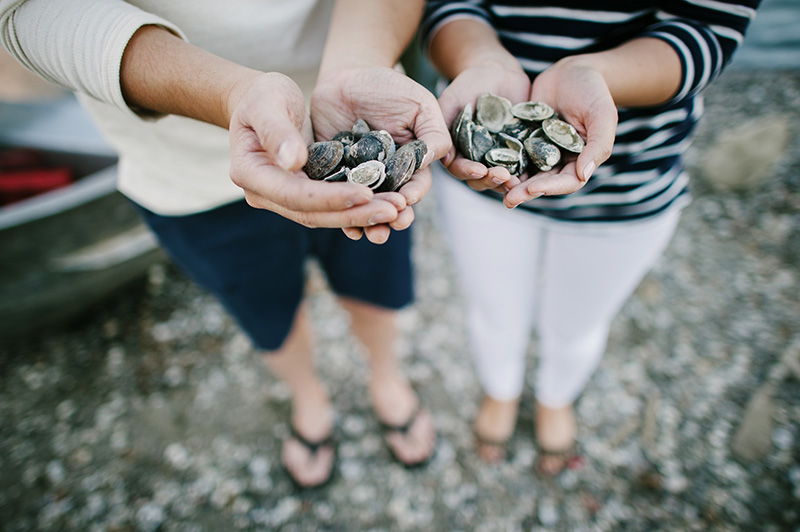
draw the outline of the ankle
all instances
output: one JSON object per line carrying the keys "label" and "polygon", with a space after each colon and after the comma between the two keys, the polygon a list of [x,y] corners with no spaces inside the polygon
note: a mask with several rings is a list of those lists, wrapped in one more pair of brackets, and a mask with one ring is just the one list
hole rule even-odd
{"label": "ankle", "polygon": [[572,404],[561,407],[551,408],[537,402],[536,411],[536,432],[539,443],[542,447],[552,450],[559,450],[569,448],[574,442],[577,431],[577,424]]}
{"label": "ankle", "polygon": [[519,402],[519,398],[508,400],[497,400],[485,395],[475,420],[475,429],[478,434],[487,438],[492,438],[502,440],[509,438],[514,431],[517,421]]}

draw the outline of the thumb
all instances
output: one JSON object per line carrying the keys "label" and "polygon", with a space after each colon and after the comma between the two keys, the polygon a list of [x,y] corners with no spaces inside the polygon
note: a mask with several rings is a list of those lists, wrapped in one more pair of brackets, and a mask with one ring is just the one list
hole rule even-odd
{"label": "thumb", "polygon": [[251,115],[248,121],[251,127],[256,134],[263,149],[272,163],[288,171],[295,171],[300,169],[305,165],[308,155],[307,144],[302,133],[307,126],[307,118],[302,92],[298,91],[284,91],[277,93],[267,94],[263,100],[266,104],[256,105],[251,108]]}
{"label": "thumb", "polygon": [[606,161],[611,155],[615,139],[617,116],[615,108],[605,107],[606,111],[597,111],[586,125],[586,144],[576,161],[578,178],[583,182],[587,181],[600,164]]}
{"label": "thumb", "polygon": [[414,129],[415,136],[426,143],[428,150],[422,165],[426,166],[432,162],[446,156],[450,152],[453,145],[449,130],[442,115],[441,109],[438,104],[435,98],[431,97],[431,102],[423,105],[418,116]]}

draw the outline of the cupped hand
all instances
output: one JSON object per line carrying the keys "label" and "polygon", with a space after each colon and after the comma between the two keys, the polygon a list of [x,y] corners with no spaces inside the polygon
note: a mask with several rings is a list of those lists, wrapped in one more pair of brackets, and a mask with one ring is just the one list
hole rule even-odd
{"label": "cupped hand", "polygon": [[400,217],[397,203],[376,198],[372,191],[363,186],[347,183],[333,183],[313,181],[301,171],[308,157],[307,146],[312,140],[312,131],[302,92],[291,79],[281,74],[269,73],[247,78],[234,87],[229,98],[229,106],[232,110],[229,131],[231,154],[230,176],[234,183],[244,190],[246,200],[251,206],[272,211],[307,227],[334,227],[369,226],[397,221]]}
{"label": "cupped hand", "polygon": [[507,207],[515,207],[521,203],[542,195],[561,195],[573,193],[583,187],[597,167],[611,156],[614,141],[618,116],[616,107],[607,85],[601,74],[577,58],[568,58],[553,65],[535,78],[529,99],[542,101],[552,106],[566,122],[570,123],[587,142],[577,158],[551,171],[538,173],[510,190],[504,200]]}
{"label": "cupped hand", "polygon": [[[440,95],[439,102],[445,121],[451,125],[466,104],[470,103],[474,107],[479,96],[486,91],[509,99],[513,104],[527,100],[531,87],[529,79],[521,67],[496,64],[486,64],[471,67],[461,72]],[[466,158],[453,147],[449,156],[445,158],[444,162],[451,174],[467,183],[473,189],[479,191],[495,189],[502,193],[519,183],[519,179],[500,167],[488,168],[483,164]]]}
{"label": "cupped hand", "polygon": [[450,149],[451,143],[448,131],[435,98],[428,90],[403,74],[391,68],[370,66],[349,68],[320,80],[311,97],[311,114],[316,140],[329,140],[339,131],[350,130],[357,119],[364,119],[372,129],[382,129],[390,133],[400,146],[418,138],[426,143],[428,151],[422,166],[399,191],[375,194],[375,199],[394,205],[397,209],[397,217],[383,225],[352,224],[345,232],[349,238],[359,239],[363,229],[370,241],[380,243],[387,239],[391,228],[401,230],[409,227],[414,218],[412,206],[420,201],[428,192],[431,186],[431,175],[428,166],[431,162],[444,156]]}

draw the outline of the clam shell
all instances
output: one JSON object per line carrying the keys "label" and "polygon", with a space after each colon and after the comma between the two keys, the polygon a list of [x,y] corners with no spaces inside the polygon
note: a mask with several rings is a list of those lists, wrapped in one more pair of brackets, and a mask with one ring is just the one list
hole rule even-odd
{"label": "clam shell", "polygon": [[517,118],[511,119],[511,121],[504,125],[500,133],[503,133],[522,141],[533,131],[533,129],[530,124]]}
{"label": "clam shell", "polygon": [[473,160],[472,140],[474,131],[476,124],[471,120],[467,119],[462,121],[458,131],[458,135],[455,140],[457,149],[467,158]]}
{"label": "clam shell", "polygon": [[382,183],[385,178],[385,166],[382,162],[374,160],[369,160],[349,170],[347,176],[347,180],[352,183],[364,185],[374,189],[378,187]]}
{"label": "clam shell", "polygon": [[511,174],[518,174],[519,170],[520,155],[518,151],[508,148],[495,148],[486,153],[485,160],[488,166],[499,166],[507,168]]}
{"label": "clam shell", "polygon": [[521,141],[514,137],[501,132],[502,133],[498,133],[498,147],[512,149],[518,153],[518,159],[519,169],[524,170],[527,166],[528,162],[528,158],[522,143]]}
{"label": "clam shell", "polygon": [[304,167],[304,170],[308,177],[315,180],[320,180],[336,170],[342,161],[344,154],[344,147],[341,142],[332,140],[332,141],[317,142],[310,145],[308,149],[309,153],[308,161]]}
{"label": "clam shell", "polygon": [[394,156],[389,159],[385,166],[385,178],[379,187],[374,190],[379,192],[392,191],[397,190],[410,180],[415,170],[416,158],[413,146],[412,148],[406,150],[398,149]]}
{"label": "clam shell", "polygon": [[578,134],[574,127],[568,123],[558,119],[551,118],[543,121],[542,126],[544,133],[554,144],[570,152],[579,153],[581,152],[585,144],[583,140]]}
{"label": "clam shell", "polygon": [[355,134],[351,131],[341,131],[333,136],[332,140],[336,140],[340,142],[345,146],[349,146],[353,144],[357,140]]}
{"label": "clam shell", "polygon": [[342,166],[336,171],[327,176],[322,180],[332,182],[338,182],[347,181],[348,167]]}
{"label": "clam shell", "polygon": [[428,149],[426,143],[419,139],[417,139],[409,143],[399,147],[393,157],[397,157],[401,152],[408,151],[413,152],[415,160],[414,171],[416,171],[420,168]]}
{"label": "clam shell", "polygon": [[456,118],[451,125],[451,135],[453,140],[456,141],[459,137],[461,129],[463,125],[466,121],[472,121],[473,111],[473,107],[471,103],[467,103]]}
{"label": "clam shell", "polygon": [[357,119],[352,128],[351,131],[355,136],[357,140],[358,139],[365,134],[371,130],[371,129],[366,121],[361,118]]}
{"label": "clam shell", "polygon": [[487,152],[495,146],[495,138],[489,130],[483,126],[474,124],[472,132],[471,143],[471,159],[479,162],[483,160]]}
{"label": "clam shell", "polygon": [[382,141],[384,149],[383,156],[379,155],[378,160],[385,162],[394,155],[396,150],[396,146],[393,138],[389,132],[385,130],[378,130],[369,132],[370,135],[374,135],[378,137]]}
{"label": "clam shell", "polygon": [[489,91],[480,95],[476,104],[475,121],[479,124],[485,127],[494,133],[500,132],[505,124],[509,123],[513,118],[511,111],[511,102],[505,98],[494,94]]}
{"label": "clam shell", "polygon": [[539,137],[530,136],[524,143],[525,150],[530,158],[531,164],[541,171],[547,171],[552,169],[561,159],[561,152],[557,146]]}
{"label": "clam shell", "polygon": [[345,157],[345,163],[352,168],[370,160],[379,160],[384,161],[386,157],[386,142],[382,135],[375,132],[367,132],[360,137],[349,149]]}
{"label": "clam shell", "polygon": [[513,105],[510,110],[511,114],[517,118],[528,121],[541,121],[553,117],[554,113],[554,109],[546,103],[539,101],[530,101],[528,102],[523,102]]}

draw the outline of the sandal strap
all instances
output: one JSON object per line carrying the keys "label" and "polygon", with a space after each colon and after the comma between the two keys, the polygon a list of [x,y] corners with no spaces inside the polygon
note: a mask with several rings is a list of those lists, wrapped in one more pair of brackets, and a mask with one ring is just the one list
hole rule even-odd
{"label": "sandal strap", "polygon": [[416,406],[405,422],[397,425],[385,422],[379,419],[379,423],[381,428],[384,433],[399,433],[404,436],[408,435],[409,431],[416,421],[423,409],[422,403],[418,401]]}
{"label": "sandal strap", "polygon": [[508,445],[511,439],[511,436],[505,439],[489,438],[482,436],[476,432],[474,432],[475,437],[479,444],[483,445],[487,445],[499,447],[504,447]]}
{"label": "sandal strap", "polygon": [[310,441],[305,437],[290,423],[289,425],[291,437],[307,448],[310,454],[314,455],[323,447],[331,445],[333,440],[333,433],[329,434],[320,440],[314,441]]}

